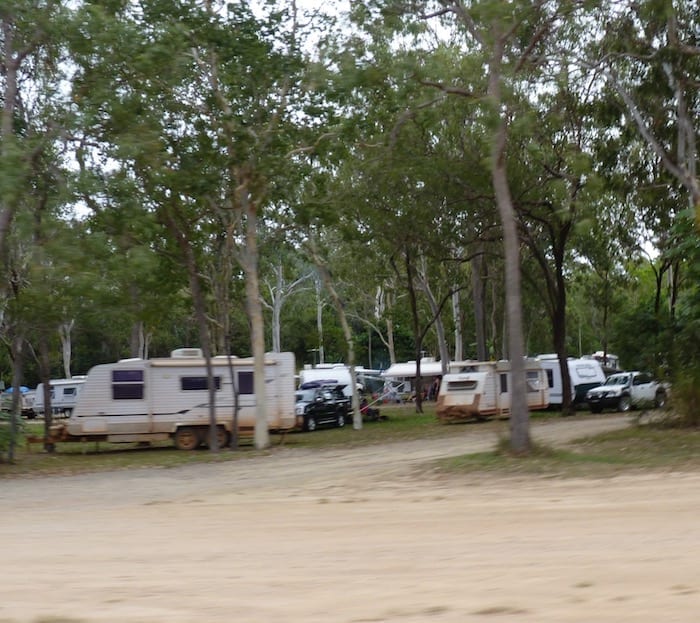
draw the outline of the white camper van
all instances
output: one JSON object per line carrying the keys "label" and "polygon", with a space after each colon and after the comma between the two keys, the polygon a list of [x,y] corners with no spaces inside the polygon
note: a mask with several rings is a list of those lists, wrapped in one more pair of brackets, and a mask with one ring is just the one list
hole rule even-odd
{"label": "white camper van", "polygon": [[[69,379],[50,379],[51,407],[52,413],[56,415],[60,414],[69,417],[75,406],[81,390],[86,378],[85,376],[75,376]],[[45,411],[44,398],[44,384],[40,382],[37,386],[34,402],[34,410],[37,415],[43,416]]]}
{"label": "white camper van", "polygon": [[[184,348],[172,352],[170,357],[150,359],[125,359],[114,363],[98,365],[89,370],[73,414],[55,433],[56,440],[91,439],[112,442],[146,442],[173,439],[177,448],[191,450],[206,442],[209,430],[209,396],[205,361],[199,348]],[[216,391],[216,414],[219,445],[225,445],[233,428],[234,393],[229,372],[232,367],[239,406],[238,425],[240,432],[252,431],[255,425],[257,402],[254,392],[254,359],[221,356],[212,358]],[[267,420],[270,430],[288,430],[295,427],[295,365],[293,353],[267,353],[265,359],[265,375]]]}
{"label": "white camper van", "polygon": [[[483,419],[494,416],[499,417],[509,416],[511,408],[511,366],[509,360],[483,362],[473,361],[454,362],[450,363],[450,373],[443,377],[437,399],[436,414],[439,420],[444,423],[471,419]],[[546,409],[549,403],[549,391],[545,372],[539,362],[533,359],[526,359],[525,364],[528,409],[532,410]]]}
{"label": "white camper van", "polygon": [[[567,363],[571,385],[571,398],[572,404],[585,404],[587,391],[604,383],[606,377],[600,362],[592,358],[568,358]],[[563,404],[563,387],[558,356],[554,354],[544,354],[537,357],[547,374],[550,396],[550,406],[559,407]]]}
{"label": "white camper van", "polygon": [[[328,384],[344,385],[343,392],[346,397],[352,397],[352,388],[350,367],[343,363],[327,363],[314,366],[306,364],[299,374],[299,386],[312,382],[320,382]],[[378,381],[381,381],[380,370],[369,369],[362,366],[355,366],[355,375],[358,392],[371,391]]]}

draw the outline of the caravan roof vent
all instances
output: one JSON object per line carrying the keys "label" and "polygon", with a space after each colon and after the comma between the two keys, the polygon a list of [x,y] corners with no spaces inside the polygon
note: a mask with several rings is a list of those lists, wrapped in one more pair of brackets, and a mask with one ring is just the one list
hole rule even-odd
{"label": "caravan roof vent", "polygon": [[197,348],[181,348],[171,351],[171,358],[199,358],[203,357],[203,353],[201,349]]}

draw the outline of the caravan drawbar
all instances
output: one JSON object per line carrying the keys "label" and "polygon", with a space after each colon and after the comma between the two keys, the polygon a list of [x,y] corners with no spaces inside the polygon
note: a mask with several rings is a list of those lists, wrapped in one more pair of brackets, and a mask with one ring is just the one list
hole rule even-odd
{"label": "caravan drawbar", "polygon": [[[114,363],[96,365],[89,370],[77,403],[69,419],[52,428],[52,441],[90,440],[113,442],[151,442],[172,439],[178,449],[191,450],[207,442],[209,431],[209,395],[205,360],[200,349],[184,348],[173,351],[170,357],[147,359],[124,359]],[[225,446],[233,429],[234,391],[238,394],[238,429],[242,434],[254,430],[258,405],[254,389],[254,358],[217,356],[211,358],[216,394],[215,408],[218,444]],[[266,419],[270,430],[285,431],[295,427],[295,364],[294,353],[265,354]],[[236,387],[232,388],[231,369]]]}

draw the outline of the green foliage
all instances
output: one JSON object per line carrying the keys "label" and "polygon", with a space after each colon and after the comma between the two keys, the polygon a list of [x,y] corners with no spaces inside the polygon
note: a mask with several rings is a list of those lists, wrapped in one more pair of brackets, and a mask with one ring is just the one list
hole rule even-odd
{"label": "green foliage", "polygon": [[663,420],[667,423],[671,423],[683,427],[700,428],[700,366],[696,365],[676,374],[674,378],[671,393],[670,410],[668,416]]}
{"label": "green foliage", "polygon": [[7,454],[11,445],[14,445],[16,455],[16,448],[21,444],[24,437],[24,422],[21,417],[15,417],[14,430],[13,429],[13,415],[6,411],[0,411],[0,463],[6,460]]}
{"label": "green foliage", "polygon": [[[337,28],[340,15],[323,22],[311,16],[291,24],[289,5],[267,3],[255,13],[249,3],[229,3],[221,13],[206,12],[206,3],[148,0],[135,5],[122,1],[77,3],[5,3],[0,20],[12,15],[15,42],[33,44],[20,72],[24,110],[13,112],[13,132],[1,139],[0,208],[10,207],[15,216],[7,249],[2,303],[5,339],[22,331],[33,345],[41,332],[51,332],[52,373],[62,368],[56,326],[75,319],[73,353],[75,373],[129,354],[131,328],[142,322],[153,356],[200,340],[193,328],[190,294],[176,244],[163,225],[164,214],[176,211],[193,247],[205,287],[211,328],[229,325],[233,352],[250,352],[242,277],[237,253],[243,230],[237,197],[255,198],[259,219],[276,234],[261,253],[288,243],[298,251],[310,234],[318,237],[354,328],[359,364],[388,357],[378,334],[392,320],[398,360],[415,357],[404,260],[412,257],[439,300],[454,287],[462,288],[465,352],[473,355],[474,330],[469,261],[475,252],[483,253],[489,340],[493,356],[501,356],[504,337],[503,267],[499,226],[489,179],[490,133],[495,117],[483,97],[486,87],[483,57],[467,29],[458,28],[455,12],[428,19],[425,14],[441,3],[351,2],[350,28]],[[680,42],[692,42],[698,19],[693,3],[636,2],[616,14],[604,3],[506,3],[490,0],[464,5],[488,39],[499,26],[521,23],[507,48],[502,85],[512,120],[508,141],[508,175],[530,253],[523,256],[524,314],[529,352],[551,351],[555,268],[561,267],[567,295],[567,349],[586,354],[605,345],[629,366],[677,370],[700,364],[700,242],[683,186],[664,170],[622,107],[618,95],[583,66],[571,65],[581,54],[615,63],[617,75],[637,101],[651,129],[668,153],[681,153],[673,112],[676,98],[667,70],[684,85],[689,110],[697,109],[698,56],[669,40],[669,11],[675,11]],[[317,346],[315,295],[290,299],[282,315],[282,344],[306,364]],[[326,360],[343,360],[346,349],[334,310],[325,306],[323,316]],[[560,8],[554,40],[539,39],[524,57],[527,42],[551,10]],[[651,272],[637,263],[640,239],[649,237],[661,252]],[[79,224],[66,217],[77,201],[91,209],[90,218]],[[433,314],[422,293],[416,305],[422,328]],[[436,332],[427,330],[423,349],[437,354]],[[59,81],[66,67],[74,71],[70,94]],[[454,321],[444,308],[442,316],[450,342]],[[35,363],[26,361],[25,376],[30,383],[36,378]],[[0,363],[6,380],[11,368],[4,351]],[[389,301],[378,309],[377,291]],[[64,166],[75,157],[80,170]]]}

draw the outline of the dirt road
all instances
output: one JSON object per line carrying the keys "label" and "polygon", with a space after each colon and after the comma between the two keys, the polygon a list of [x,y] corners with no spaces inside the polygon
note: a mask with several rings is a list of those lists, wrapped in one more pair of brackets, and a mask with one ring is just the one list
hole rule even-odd
{"label": "dirt road", "polygon": [[[475,426],[458,428],[454,438],[345,450],[315,451],[281,447],[264,456],[222,464],[155,470],[133,470],[77,476],[0,481],[0,569],[0,623],[266,623],[271,621],[315,623],[516,621],[524,623],[607,622],[696,622],[700,616],[700,568],[697,530],[700,489],[700,474],[650,474],[599,480],[569,479],[436,477],[415,468],[430,459],[489,448],[495,437]],[[552,443],[628,424],[624,416],[558,420],[533,427],[534,438]]]}

